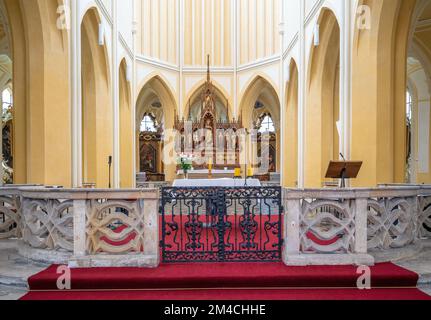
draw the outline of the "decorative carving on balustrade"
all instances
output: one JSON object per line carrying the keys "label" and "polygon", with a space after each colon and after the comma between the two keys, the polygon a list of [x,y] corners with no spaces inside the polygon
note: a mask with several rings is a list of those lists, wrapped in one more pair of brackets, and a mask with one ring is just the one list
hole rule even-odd
{"label": "decorative carving on balustrade", "polygon": [[349,253],[354,252],[355,230],[355,220],[354,211],[352,207],[352,201],[312,200],[303,200],[302,205],[302,214],[300,218],[300,231],[301,251],[304,253]]}
{"label": "decorative carving on balustrade", "polygon": [[111,201],[93,200],[88,202],[87,215],[87,249],[90,254],[104,253],[111,254],[122,254],[134,252],[144,252],[144,220],[143,209],[139,201]]}
{"label": "decorative carving on balustrade", "polygon": [[368,199],[368,249],[386,250],[388,249],[401,248],[414,242],[416,238],[417,222],[415,209],[412,204],[417,198],[384,198],[380,199]]}
{"label": "decorative carving on balustrade", "polygon": [[431,238],[431,197],[419,197],[419,236],[422,238]]}
{"label": "decorative carving on balustrade", "polygon": [[22,203],[23,213],[23,241],[34,248],[40,249],[73,251],[73,201],[69,200],[63,201],[55,199],[48,199],[40,200],[24,198]]}
{"label": "decorative carving on balustrade", "polygon": [[21,221],[20,204],[20,200],[19,196],[13,196],[0,196],[0,239],[18,238],[21,237]]}

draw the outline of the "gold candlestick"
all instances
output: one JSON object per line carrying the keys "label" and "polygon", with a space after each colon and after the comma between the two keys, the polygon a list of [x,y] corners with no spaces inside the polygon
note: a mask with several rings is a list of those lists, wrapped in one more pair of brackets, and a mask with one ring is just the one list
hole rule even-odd
{"label": "gold candlestick", "polygon": [[208,178],[211,179],[212,179],[212,170],[213,166],[212,163],[212,159],[209,159],[208,168]]}

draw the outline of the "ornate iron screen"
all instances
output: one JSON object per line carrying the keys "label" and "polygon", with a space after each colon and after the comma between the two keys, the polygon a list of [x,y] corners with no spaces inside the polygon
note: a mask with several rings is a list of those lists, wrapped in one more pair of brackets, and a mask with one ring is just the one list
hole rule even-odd
{"label": "ornate iron screen", "polygon": [[210,187],[204,188],[181,188],[169,187],[162,189],[161,214],[162,224],[161,237],[162,259],[164,263],[179,262],[251,262],[280,261],[282,249],[282,218],[283,208],[281,204],[281,187],[255,187],[233,188]]}

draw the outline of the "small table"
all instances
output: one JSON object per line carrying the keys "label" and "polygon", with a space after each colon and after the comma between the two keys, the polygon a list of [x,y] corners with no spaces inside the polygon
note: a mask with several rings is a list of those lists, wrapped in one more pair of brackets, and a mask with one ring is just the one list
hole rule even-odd
{"label": "small table", "polygon": [[247,179],[247,184],[245,179],[234,179],[224,178],[222,179],[178,179],[173,182],[173,187],[245,187],[243,186],[252,187],[261,187],[261,182],[257,179]]}

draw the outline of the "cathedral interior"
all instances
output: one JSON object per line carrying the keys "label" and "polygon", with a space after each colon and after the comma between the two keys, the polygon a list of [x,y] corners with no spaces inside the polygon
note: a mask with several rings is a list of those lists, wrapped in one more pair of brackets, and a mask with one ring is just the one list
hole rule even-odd
{"label": "cathedral interior", "polygon": [[[0,83],[2,108],[2,180],[4,184],[51,185],[69,187],[94,186],[101,188],[133,188],[145,182],[172,183],[178,176],[178,164],[165,159],[165,153],[184,153],[184,141],[177,142],[169,151],[168,130],[176,130],[181,134],[189,121],[194,131],[208,128],[215,143],[217,130],[256,131],[255,143],[249,137],[246,147],[235,147],[231,163],[219,161],[213,155],[214,169],[241,169],[242,177],[247,174],[247,162],[253,169],[253,176],[261,180],[292,188],[332,186],[335,181],[324,176],[329,162],[345,159],[364,162],[358,177],[350,182],[352,186],[370,187],[382,184],[431,183],[430,112],[431,3],[425,0],[316,1],[240,0],[137,0],[118,1],[2,0],[0,4]],[[259,165],[243,148],[262,158],[261,141],[267,134],[270,148],[264,153],[270,163],[266,170],[259,170]],[[207,169],[208,163],[194,165],[194,169]]]}

